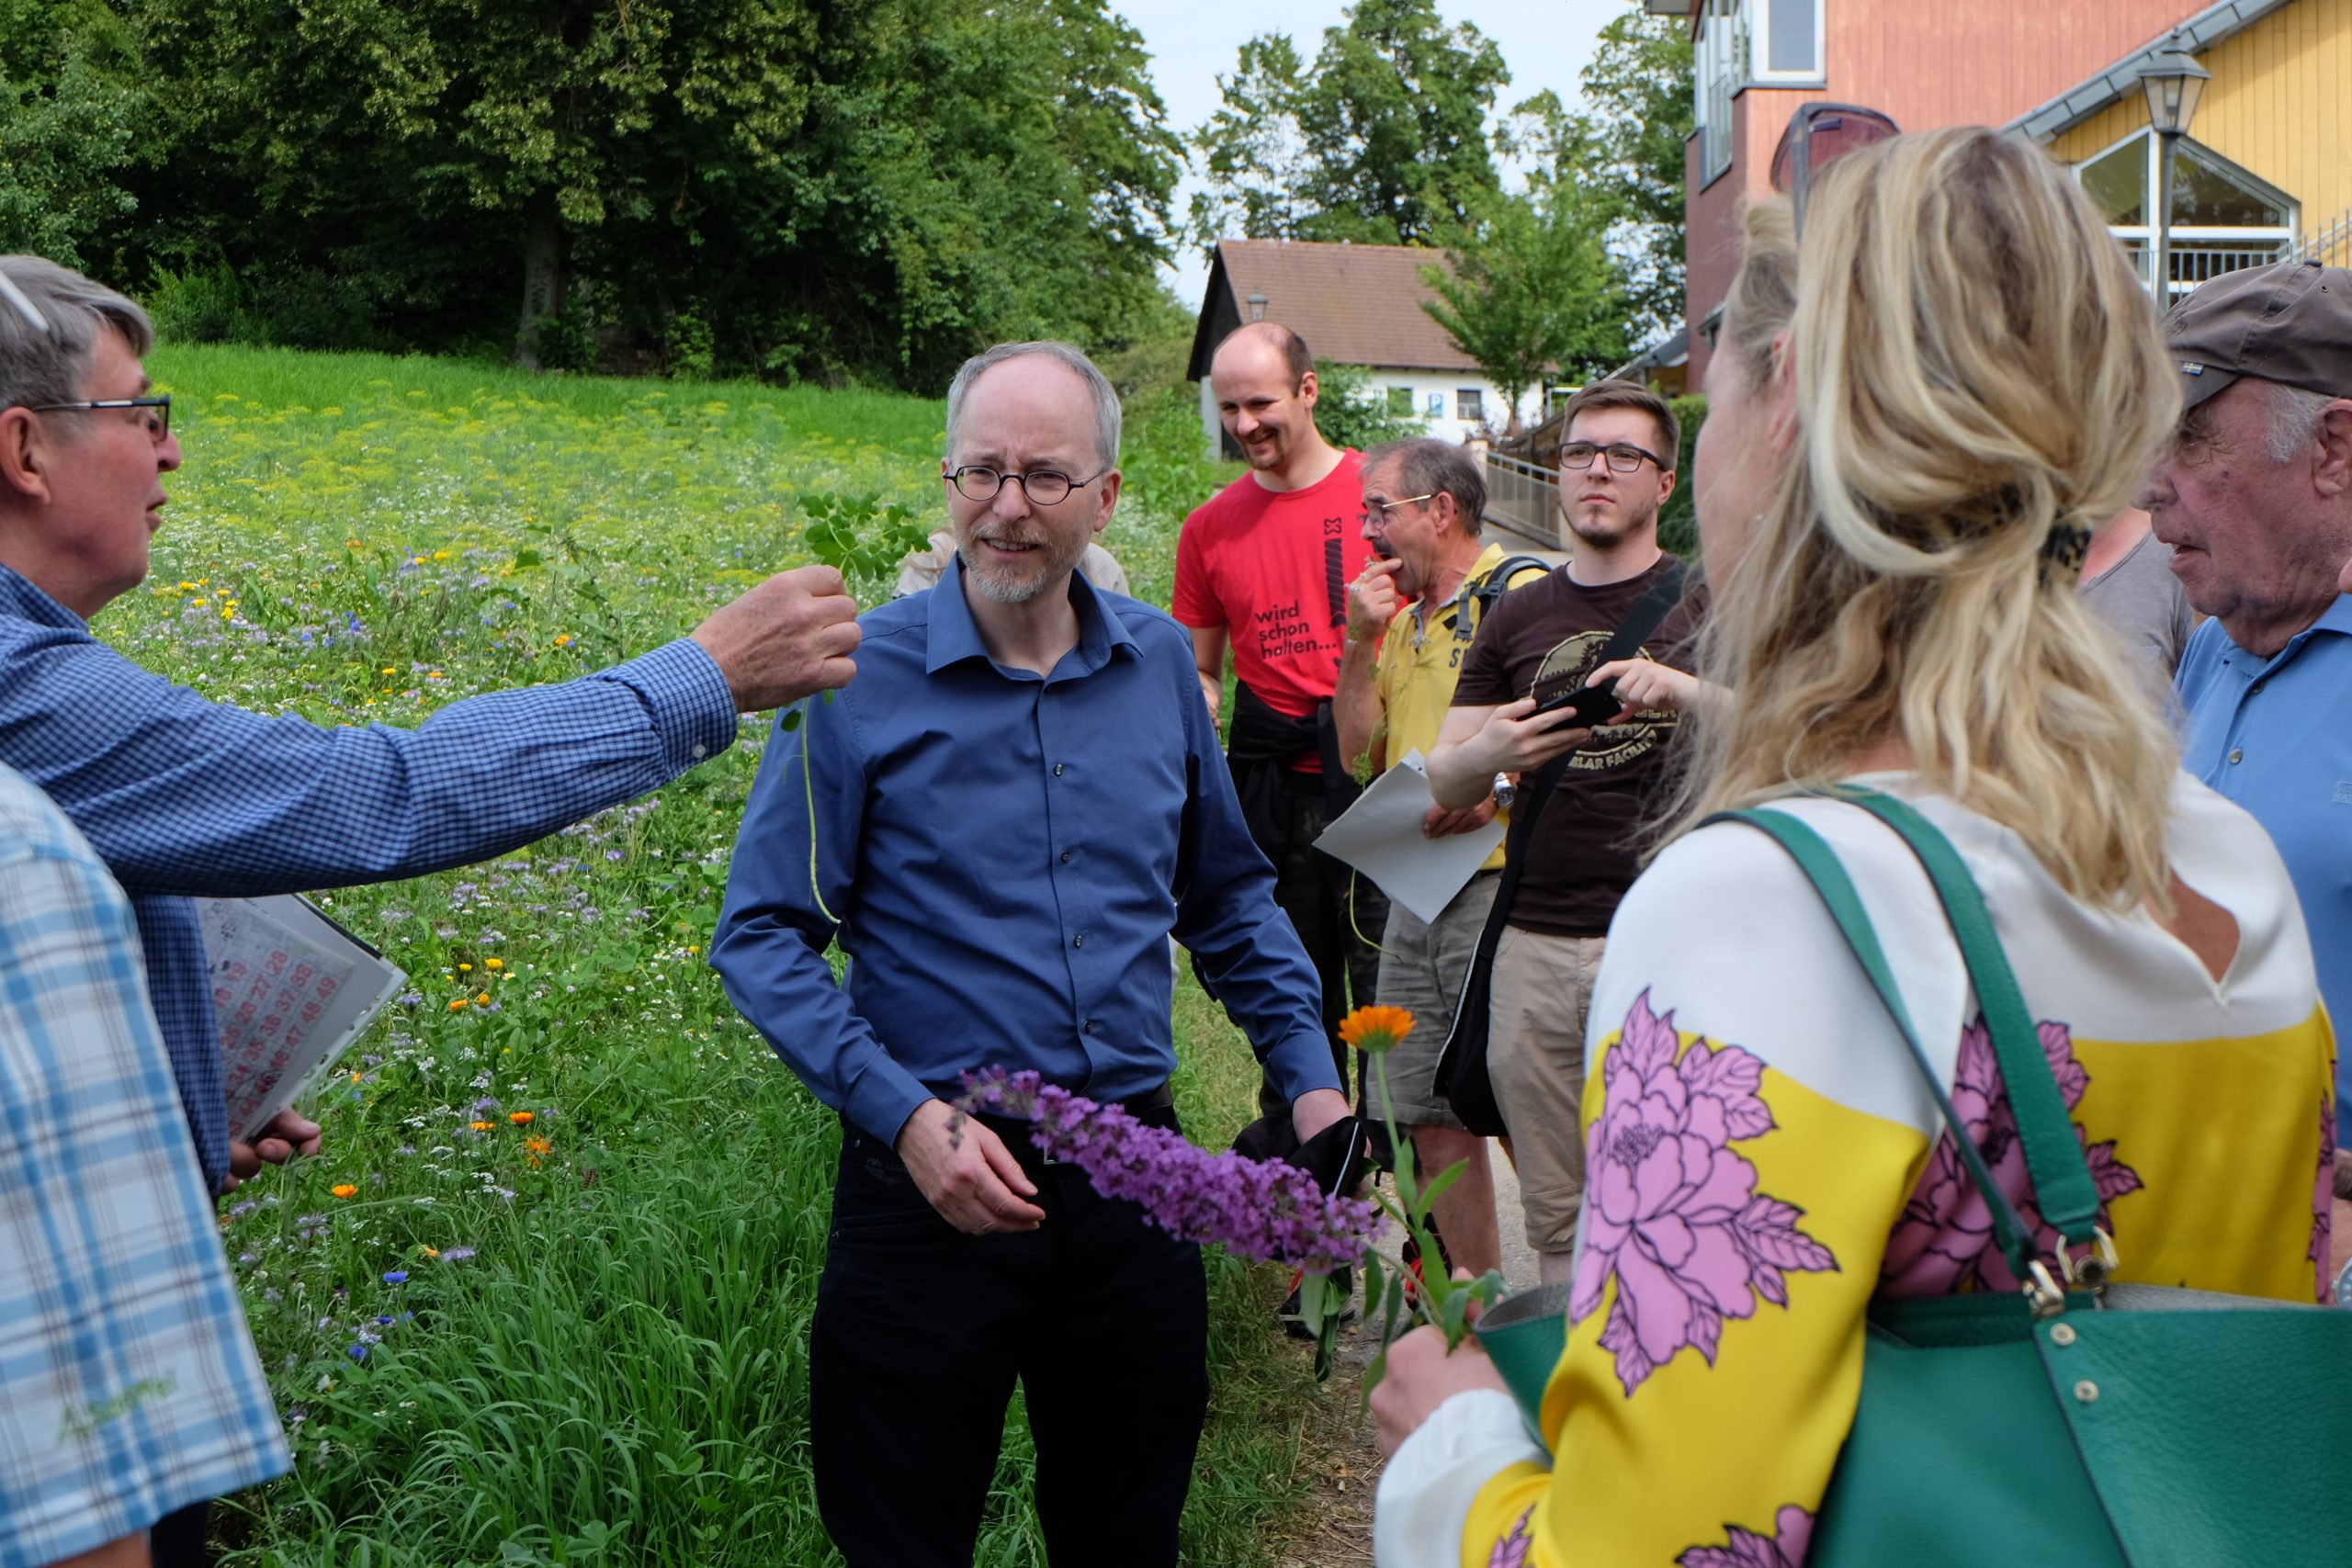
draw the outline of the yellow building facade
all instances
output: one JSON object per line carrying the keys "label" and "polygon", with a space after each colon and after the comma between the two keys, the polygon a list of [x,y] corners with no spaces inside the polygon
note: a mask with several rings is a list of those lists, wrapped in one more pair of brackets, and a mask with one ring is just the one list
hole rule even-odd
{"label": "yellow building facade", "polygon": [[[2176,175],[2173,288],[2177,294],[2218,271],[2317,248],[2338,265],[2352,259],[2352,0],[2285,0],[2201,49],[2189,50],[2210,74],[2181,146]],[[2144,94],[2126,87],[2086,116],[2051,134],[2030,123],[2018,125],[2072,168],[2148,274],[2145,241],[2154,213],[2154,164]]]}

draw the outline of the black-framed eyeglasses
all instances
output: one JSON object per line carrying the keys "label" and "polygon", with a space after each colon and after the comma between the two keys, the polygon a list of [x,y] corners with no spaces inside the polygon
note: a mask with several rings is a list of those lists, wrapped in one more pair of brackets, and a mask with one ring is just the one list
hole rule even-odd
{"label": "black-framed eyeglasses", "polygon": [[172,399],[168,394],[154,394],[127,399],[88,400],[44,405],[26,405],[29,412],[91,412],[111,410],[149,410],[141,420],[152,439],[161,442],[169,433]]}
{"label": "black-framed eyeglasses", "polygon": [[1803,104],[1794,111],[1776,147],[1770,167],[1770,187],[1790,197],[1796,232],[1801,235],[1813,181],[1819,170],[1839,156],[1901,134],[1899,126],[1883,112],[1856,106],[1817,101]]}
{"label": "black-framed eyeglasses", "polygon": [[1596,454],[1604,455],[1610,470],[1619,473],[1634,473],[1645,459],[1665,472],[1666,463],[1654,453],[1630,443],[1614,443],[1603,446],[1587,442],[1574,442],[1563,445],[1558,451],[1558,466],[1561,472],[1583,472],[1588,471]]}
{"label": "black-framed eyeglasses", "polygon": [[1365,526],[1385,526],[1387,513],[1396,507],[1432,501],[1439,492],[1429,492],[1422,495],[1388,501],[1367,500],[1359,520]]}
{"label": "black-framed eyeglasses", "polygon": [[979,465],[959,467],[943,475],[967,500],[986,501],[994,497],[1008,480],[1019,485],[1029,503],[1047,507],[1063,502],[1075,490],[1095,482],[1112,470],[1107,468],[1081,480],[1057,470],[1045,469],[1021,473],[1004,473]]}

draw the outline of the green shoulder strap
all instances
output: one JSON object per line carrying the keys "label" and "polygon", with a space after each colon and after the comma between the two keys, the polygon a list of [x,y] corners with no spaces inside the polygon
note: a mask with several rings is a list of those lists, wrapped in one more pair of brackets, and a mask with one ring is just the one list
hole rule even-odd
{"label": "green shoulder strap", "polygon": [[2032,1258],[2031,1245],[2019,1214],[1992,1177],[1949,1095],[1942,1074],[1924,1048],[1856,888],[1837,854],[1815,829],[1793,815],[1769,809],[1745,809],[1714,814],[1700,825],[1732,820],[1758,829],[1778,842],[1795,861],[1815,888],[1847,943],[1894,1022],[1939,1107],[1972,1180],[1987,1204],[1997,1244],[2017,1279],[2027,1279]]}
{"label": "green shoulder strap", "polygon": [[1903,838],[1928,873],[1951,923],[1980,1004],[2016,1119],[2035,1198],[2043,1216],[2071,1246],[2095,1245],[2099,1198],[2078,1137],[1980,891],[1951,840],[1909,805],[1883,792],[1843,785],[1831,794],[1875,815]]}

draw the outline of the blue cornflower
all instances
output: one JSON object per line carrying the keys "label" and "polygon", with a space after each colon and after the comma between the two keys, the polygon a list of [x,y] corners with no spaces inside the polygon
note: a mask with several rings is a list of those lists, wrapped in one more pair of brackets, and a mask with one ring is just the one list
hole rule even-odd
{"label": "blue cornflower", "polygon": [[381,1277],[385,1284],[397,1285],[405,1283],[409,1277],[404,1270],[395,1270],[384,1272]]}

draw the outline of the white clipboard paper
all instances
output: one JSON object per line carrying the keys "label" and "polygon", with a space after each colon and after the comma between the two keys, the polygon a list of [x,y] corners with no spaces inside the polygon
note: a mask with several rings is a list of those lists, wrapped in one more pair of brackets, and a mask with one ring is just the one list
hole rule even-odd
{"label": "white clipboard paper", "polygon": [[254,898],[196,899],[212,992],[227,1095],[229,1124],[237,1139],[249,1142],[267,1122],[314,1089],[406,982],[405,973],[304,898],[288,895]]}
{"label": "white clipboard paper", "polygon": [[1431,840],[1421,834],[1421,821],[1436,803],[1424,775],[1422,755],[1415,750],[1380,776],[1316,841],[1316,847],[1353,866],[1376,884],[1388,897],[1426,922],[1433,922],[1503,840],[1505,827],[1493,821],[1468,832]]}

